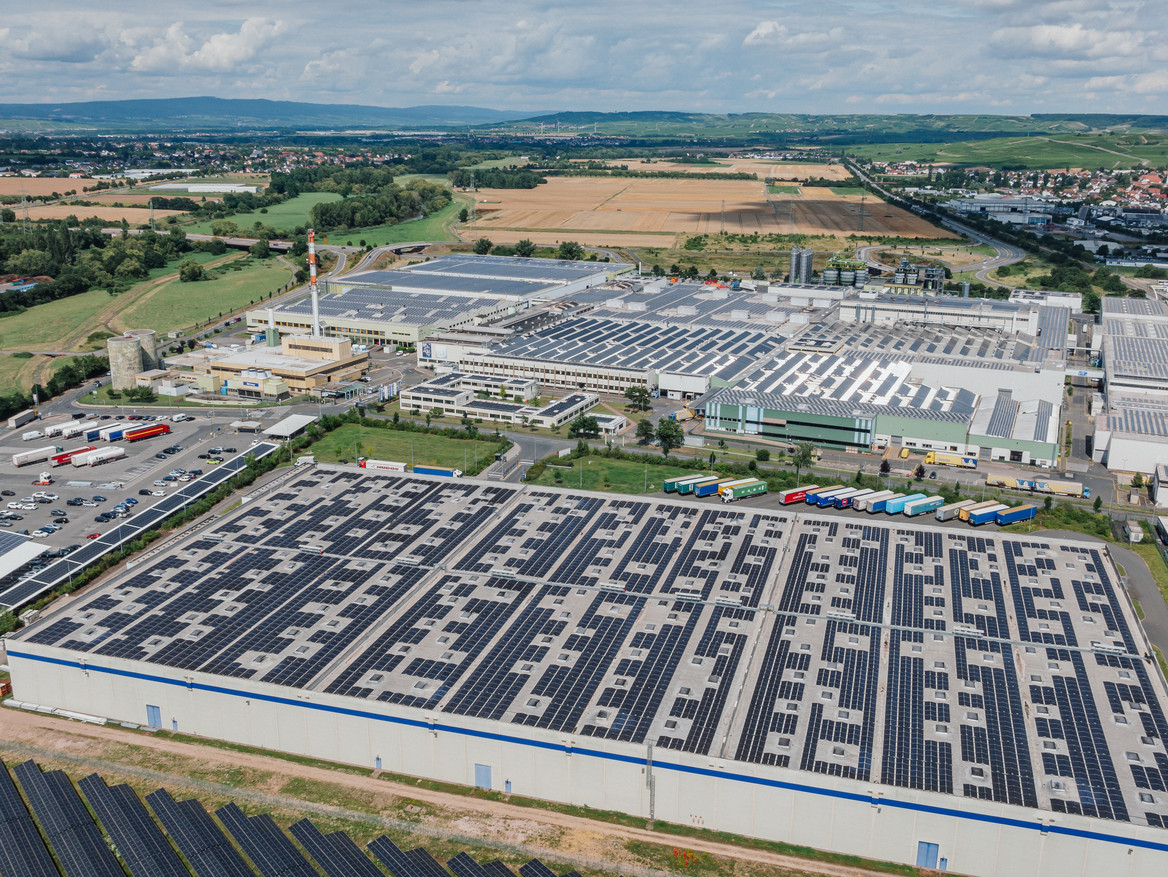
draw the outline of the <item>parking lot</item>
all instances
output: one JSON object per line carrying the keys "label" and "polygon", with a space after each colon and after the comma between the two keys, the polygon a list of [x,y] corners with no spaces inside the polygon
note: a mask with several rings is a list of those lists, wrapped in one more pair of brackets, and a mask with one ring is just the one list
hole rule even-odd
{"label": "parking lot", "polygon": [[[45,437],[22,441],[21,436],[29,431],[71,421],[70,415],[57,415],[0,434],[0,526],[8,532],[26,533],[59,557],[131,519],[136,512],[175,492],[200,473],[210,472],[226,458],[247,450],[256,436],[236,433],[228,426],[236,417],[235,411],[210,416],[198,413],[179,423],[166,416],[103,413],[80,420],[95,429],[124,422],[129,426],[167,424],[171,433],[134,442],[86,440],[84,435]],[[94,466],[52,465],[50,460],[14,466],[11,455],[52,445],[68,451],[81,447],[121,447],[127,456]],[[52,483],[38,484],[40,473],[49,473]],[[35,565],[50,563],[51,557]]]}

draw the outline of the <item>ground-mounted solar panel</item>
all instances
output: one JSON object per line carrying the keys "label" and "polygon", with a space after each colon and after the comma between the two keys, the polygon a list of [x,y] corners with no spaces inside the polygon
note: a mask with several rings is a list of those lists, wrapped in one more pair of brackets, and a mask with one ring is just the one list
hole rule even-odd
{"label": "ground-mounted solar panel", "polygon": [[100,776],[93,774],[82,779],[78,784],[105,831],[114,842],[133,877],[188,877],[189,873],[132,788],[124,784],[109,788]]}
{"label": "ground-mounted solar panel", "polygon": [[382,873],[345,832],[335,832],[325,836],[309,819],[304,819],[290,826],[289,832],[306,850],[328,877],[385,877]]}
{"label": "ground-mounted solar panel", "polygon": [[124,873],[116,858],[107,846],[101,834],[68,778],[61,770],[44,773],[34,761],[29,760],[17,766],[14,772],[31,805],[35,815],[67,877],[124,877]]}
{"label": "ground-mounted solar panel", "polygon": [[59,877],[58,871],[47,848],[13,782],[4,763],[0,760],[0,877]]}
{"label": "ground-mounted solar panel", "polygon": [[457,877],[489,877],[488,872],[467,853],[463,851],[447,861],[446,866]]}
{"label": "ground-mounted solar panel", "polygon": [[253,872],[200,803],[195,798],[176,802],[164,788],[147,795],[146,800],[176,846],[190,865],[197,877],[255,877]]}
{"label": "ground-mounted solar panel", "polygon": [[382,865],[389,870],[393,877],[426,877],[427,872],[419,867],[414,861],[391,840],[383,835],[369,842],[368,848]]}
{"label": "ground-mounted solar panel", "polygon": [[522,877],[556,877],[555,872],[541,861],[538,859],[534,859],[519,867],[519,872]]}
{"label": "ground-mounted solar panel", "polygon": [[499,860],[493,860],[482,867],[490,877],[515,877],[514,871]]}
{"label": "ground-mounted solar panel", "polygon": [[317,877],[313,869],[267,813],[248,818],[234,802],[217,809],[216,815],[263,877]]}

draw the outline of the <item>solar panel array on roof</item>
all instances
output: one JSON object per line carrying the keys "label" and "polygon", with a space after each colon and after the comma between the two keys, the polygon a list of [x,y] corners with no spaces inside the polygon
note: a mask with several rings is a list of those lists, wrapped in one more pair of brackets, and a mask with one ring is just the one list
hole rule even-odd
{"label": "solar panel array on roof", "polygon": [[318,465],[17,635],[9,651],[44,644],[88,655],[91,665],[111,656],[355,698],[374,703],[628,743],[820,773],[853,780],[1152,824],[1168,819],[1168,802],[1141,800],[1140,790],[1168,781],[1163,687],[1145,666],[1131,615],[1104,554],[1074,543],[757,508],[374,474]]}
{"label": "solar panel array on roof", "polygon": [[630,267],[623,263],[606,263],[602,264],[562,260],[513,257],[482,256],[469,254],[452,254],[410,266],[406,270],[411,273],[524,280],[563,283],[573,282],[599,276],[603,277],[605,272],[621,270]]}

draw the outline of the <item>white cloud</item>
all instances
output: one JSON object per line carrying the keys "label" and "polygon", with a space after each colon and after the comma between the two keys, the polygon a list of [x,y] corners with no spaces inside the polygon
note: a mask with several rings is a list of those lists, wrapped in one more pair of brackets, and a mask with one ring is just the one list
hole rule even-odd
{"label": "white cloud", "polygon": [[231,72],[253,60],[288,28],[284,23],[251,18],[242,23],[238,32],[221,32],[212,34],[200,41],[191,36],[183,21],[174,22],[149,45],[138,50],[130,62],[131,69],[144,72],[163,73],[196,72]]}

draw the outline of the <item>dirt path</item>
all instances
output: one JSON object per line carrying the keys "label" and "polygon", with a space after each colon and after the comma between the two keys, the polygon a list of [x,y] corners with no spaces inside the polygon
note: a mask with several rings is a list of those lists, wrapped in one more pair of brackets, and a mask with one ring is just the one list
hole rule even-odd
{"label": "dirt path", "polygon": [[[640,866],[623,845],[631,841],[674,847],[774,869],[772,875],[827,875],[831,877],[879,877],[878,872],[802,859],[700,839],[662,834],[644,829],[599,822],[576,816],[426,789],[368,775],[297,764],[269,756],[239,752],[138,733],[117,727],[91,725],[6,707],[0,710],[0,749],[10,760],[30,758],[54,759],[106,774],[144,779],[175,789],[186,789],[245,799],[267,807],[329,816],[372,825],[382,825],[477,846],[491,846],[568,862],[587,868],[654,877],[670,873]],[[373,801],[368,811],[357,811],[250,788],[239,788],[190,777],[189,773],[236,769],[289,776],[364,795]],[[405,801],[423,803],[421,822],[400,822],[384,815],[385,810],[399,811]],[[176,767],[175,759],[189,761],[189,772],[165,772],[141,766],[152,763]],[[559,838],[555,850],[533,845],[529,839]]]}
{"label": "dirt path", "polygon": [[[122,320],[122,315],[131,308],[147,301],[157,295],[160,291],[178,278],[178,270],[153,280],[143,287],[132,298],[126,299],[126,294],[116,297],[120,300],[97,315],[96,320],[112,332],[119,333],[131,328],[140,328],[126,325]],[[203,266],[206,271],[246,257],[245,253],[231,252],[218,259],[210,260]]]}

